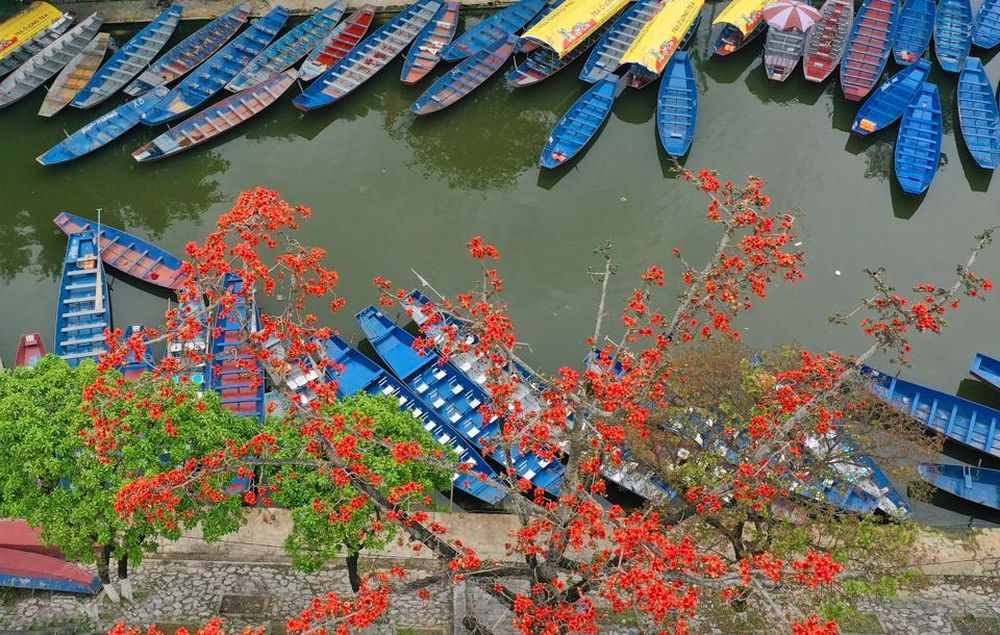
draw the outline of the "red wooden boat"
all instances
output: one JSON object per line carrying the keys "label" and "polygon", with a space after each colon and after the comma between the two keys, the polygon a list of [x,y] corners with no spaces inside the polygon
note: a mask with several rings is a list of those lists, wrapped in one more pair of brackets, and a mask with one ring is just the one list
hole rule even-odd
{"label": "red wooden boat", "polygon": [[0,548],[0,586],[18,588],[46,590],[71,593],[94,594],[100,589],[101,583],[96,576],[78,566],[47,555],[14,549]]}
{"label": "red wooden boat", "polygon": [[454,1],[445,2],[439,10],[413,43],[404,60],[404,65],[401,75],[401,81],[405,84],[411,85],[416,83],[430,72],[438,63],[441,59],[443,50],[450,45],[457,29],[459,13],[460,2]]}
{"label": "red wooden boat", "polygon": [[40,539],[40,531],[33,528],[24,520],[20,519],[13,520],[0,520],[0,549],[8,549],[35,553],[55,558],[63,558],[62,552],[56,547],[44,545]]}
{"label": "red wooden boat", "polygon": [[317,77],[331,67],[348,53],[363,39],[375,16],[375,7],[370,4],[363,4],[350,16],[342,22],[323,40],[312,51],[300,68],[300,80],[309,81]]}
{"label": "red wooden boat", "polygon": [[[20,339],[15,360],[15,367],[33,367],[47,352],[41,337],[39,333],[23,334]],[[2,536],[2,523],[9,521],[0,521],[0,536]]]}
{"label": "red wooden boat", "polygon": [[846,98],[852,101],[860,101],[875,87],[889,59],[899,13],[899,0],[863,0],[848,38],[844,55],[841,61],[840,72],[841,87]]}

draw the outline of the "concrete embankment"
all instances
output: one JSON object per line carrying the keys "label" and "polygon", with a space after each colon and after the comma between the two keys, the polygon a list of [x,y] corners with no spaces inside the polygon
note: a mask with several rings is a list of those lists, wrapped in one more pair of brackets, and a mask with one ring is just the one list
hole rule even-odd
{"label": "concrete embankment", "polygon": [[[54,2],[60,9],[73,11],[79,16],[84,16],[97,11],[101,12],[107,24],[130,23],[141,23],[150,21],[162,11],[166,4],[159,6],[148,0],[99,0],[95,1]],[[294,15],[308,15],[329,4],[326,0],[257,0],[251,2],[253,9],[252,16],[261,16],[280,4],[285,7]],[[183,20],[207,20],[219,16],[235,4],[235,0],[181,0],[184,7]],[[404,0],[347,0],[349,9],[367,3],[375,5],[380,13],[393,13],[410,4]],[[511,0],[462,0],[463,7],[486,9],[511,4]]]}

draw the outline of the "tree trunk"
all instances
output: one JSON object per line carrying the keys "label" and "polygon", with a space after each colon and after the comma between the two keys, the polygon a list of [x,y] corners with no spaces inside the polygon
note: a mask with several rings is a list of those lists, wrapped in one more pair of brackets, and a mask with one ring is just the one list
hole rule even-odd
{"label": "tree trunk", "polygon": [[348,553],[346,559],[346,563],[348,571],[348,575],[350,584],[354,593],[358,592],[361,586],[362,580],[359,574],[358,564],[359,560],[359,551],[353,551]]}
{"label": "tree trunk", "polygon": [[118,571],[119,585],[121,589],[122,596],[127,600],[132,601],[133,597],[131,581],[128,578],[128,569],[127,556],[123,556],[118,559]]}
{"label": "tree trunk", "polygon": [[110,578],[110,568],[109,566],[112,549],[112,545],[105,545],[102,549],[101,554],[97,562],[98,575],[105,593],[111,602],[116,604],[120,603],[120,597]]}

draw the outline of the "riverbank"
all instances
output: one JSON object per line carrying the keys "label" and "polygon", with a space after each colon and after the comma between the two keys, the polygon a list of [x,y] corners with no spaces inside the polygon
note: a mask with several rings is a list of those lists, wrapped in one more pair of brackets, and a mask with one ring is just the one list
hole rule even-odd
{"label": "riverbank", "polygon": [[[101,12],[107,24],[142,23],[150,21],[162,11],[165,6],[158,6],[149,0],[100,0],[90,1],[58,2],[56,6],[65,11],[73,11],[79,16],[84,16],[97,11]],[[208,20],[219,16],[234,5],[234,0],[181,0],[184,10],[182,20]],[[320,5],[325,6],[330,3],[323,0],[252,0],[252,15],[256,17],[263,15],[275,7],[280,5],[289,10],[292,15],[306,15],[314,13]],[[379,13],[395,13],[410,3],[400,0],[346,0],[349,9],[368,3],[375,5]],[[511,0],[461,0],[463,7],[467,6],[486,9],[511,4]]]}

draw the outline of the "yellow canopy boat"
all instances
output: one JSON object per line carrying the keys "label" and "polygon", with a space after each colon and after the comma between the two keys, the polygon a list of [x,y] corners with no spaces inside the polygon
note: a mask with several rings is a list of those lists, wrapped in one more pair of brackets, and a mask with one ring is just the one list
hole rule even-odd
{"label": "yellow canopy boat", "polygon": [[550,48],[561,58],[571,51],[621,10],[630,0],[566,0],[521,36],[523,40],[527,40]]}
{"label": "yellow canopy boat", "polygon": [[720,24],[729,24],[736,27],[745,36],[749,35],[762,22],[762,9],[774,0],[733,0],[713,21],[713,25]]}
{"label": "yellow canopy boat", "polygon": [[672,56],[700,14],[706,0],[665,0],[657,14],[649,20],[621,59],[621,64],[634,64],[646,69],[655,75],[661,74]]}
{"label": "yellow canopy boat", "polygon": [[8,19],[0,23],[0,59],[6,57],[26,43],[43,32],[51,25],[61,18],[63,14],[59,9],[45,2],[33,2],[33,3]]}

